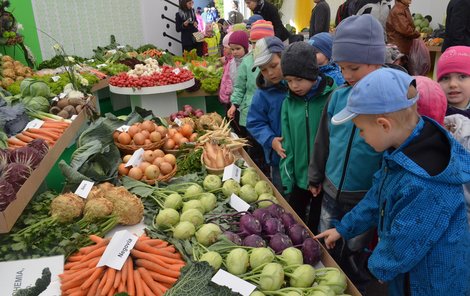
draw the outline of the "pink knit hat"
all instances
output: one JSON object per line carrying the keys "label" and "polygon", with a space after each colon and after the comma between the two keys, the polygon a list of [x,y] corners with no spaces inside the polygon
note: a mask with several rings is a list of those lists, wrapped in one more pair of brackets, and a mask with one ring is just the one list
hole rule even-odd
{"label": "pink knit hat", "polygon": [[261,20],[255,21],[252,25],[250,32],[250,40],[252,41],[256,41],[269,36],[274,36],[274,29],[272,23],[269,21]]}
{"label": "pink knit hat", "polygon": [[223,39],[222,43],[224,47],[229,47],[229,42],[230,36],[231,36],[233,32],[228,32],[230,33],[227,33]]}
{"label": "pink knit hat", "polygon": [[234,31],[236,32],[232,32],[232,34],[229,38],[229,44],[236,44],[242,46],[245,50],[245,54],[248,53],[248,46],[249,44],[248,35],[246,32],[242,31]]}
{"label": "pink knit hat", "polygon": [[437,66],[437,80],[439,81],[445,75],[452,73],[460,73],[470,75],[470,47],[466,46],[454,46],[448,48],[442,55],[439,59]]}
{"label": "pink knit hat", "polygon": [[444,125],[444,118],[446,113],[447,105],[447,101],[446,96],[439,83],[427,77],[423,76],[415,76],[419,98],[417,104],[418,113],[431,118],[438,122],[439,124]]}

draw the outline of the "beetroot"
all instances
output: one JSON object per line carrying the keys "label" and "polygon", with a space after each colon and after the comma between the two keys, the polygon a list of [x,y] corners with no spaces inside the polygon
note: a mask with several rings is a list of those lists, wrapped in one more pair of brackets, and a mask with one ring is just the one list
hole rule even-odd
{"label": "beetroot", "polygon": [[275,253],[280,253],[285,249],[292,246],[293,245],[291,239],[286,235],[281,233],[277,233],[271,237],[269,244],[269,247],[275,251]]}
{"label": "beetroot", "polygon": [[253,234],[248,236],[243,240],[243,246],[253,247],[257,248],[258,247],[266,247],[266,243],[259,235]]}
{"label": "beetroot", "polygon": [[307,230],[302,225],[298,224],[293,224],[288,230],[288,234],[292,241],[294,245],[299,245],[303,243],[309,236],[309,234]]}
{"label": "beetroot", "polygon": [[304,241],[301,248],[304,260],[304,264],[309,264],[313,266],[319,262],[321,258],[321,249],[320,245],[317,241],[312,238],[309,237]]}
{"label": "beetroot", "polygon": [[5,210],[8,206],[16,197],[16,192],[13,187],[9,182],[4,179],[0,179],[0,212]]}
{"label": "beetroot", "polygon": [[225,231],[224,234],[228,239],[237,245],[242,245],[242,240],[239,235],[230,231]]}
{"label": "beetroot", "polygon": [[239,235],[243,237],[246,236],[253,234],[261,234],[262,228],[262,227],[259,220],[255,218],[252,214],[249,213],[245,213],[240,219],[239,225],[240,227],[240,231]]}
{"label": "beetroot", "polygon": [[272,204],[266,208],[268,212],[272,217],[276,218],[280,218],[285,212],[284,208],[281,206],[277,204]]}
{"label": "beetroot", "polygon": [[268,208],[259,208],[255,210],[254,210],[252,214],[252,215],[262,223],[263,223],[268,219],[273,217],[269,214],[269,213],[267,209]]}
{"label": "beetroot", "polygon": [[30,167],[26,165],[19,163],[11,163],[6,166],[6,167],[3,173],[4,173],[4,177],[7,182],[11,184],[15,192],[16,192],[20,189],[23,184],[29,177],[32,171]]}
{"label": "beetroot", "polygon": [[284,225],[285,229],[289,229],[293,224],[296,224],[296,221],[292,214],[285,212],[287,213],[282,214],[280,218]]}
{"label": "beetroot", "polygon": [[264,234],[269,235],[273,235],[277,233],[285,233],[285,230],[284,225],[283,225],[281,220],[276,218],[268,218],[263,224],[263,230]]}

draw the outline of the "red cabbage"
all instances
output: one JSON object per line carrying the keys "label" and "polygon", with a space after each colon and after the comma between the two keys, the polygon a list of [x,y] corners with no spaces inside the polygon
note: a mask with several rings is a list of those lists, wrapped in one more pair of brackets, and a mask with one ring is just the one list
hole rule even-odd
{"label": "red cabbage", "polygon": [[10,152],[9,159],[10,162],[13,163],[23,164],[29,167],[34,170],[39,164],[41,162],[42,158],[39,154],[37,150],[31,147],[27,146],[25,147],[21,147],[14,150]]}
{"label": "red cabbage", "polygon": [[9,154],[9,150],[4,149],[0,149],[0,175],[8,164]]}
{"label": "red cabbage", "polygon": [[313,266],[319,262],[321,258],[321,249],[320,245],[317,241],[312,238],[309,237],[304,241],[301,248],[304,260],[304,264],[309,264]]}
{"label": "red cabbage", "polygon": [[289,247],[293,246],[291,239],[286,235],[281,233],[277,233],[270,238],[269,247],[274,250],[277,254],[282,252],[285,249]]}
{"label": "red cabbage", "polygon": [[29,143],[28,144],[27,146],[35,149],[39,154],[40,159],[42,159],[48,152],[49,148],[45,140],[41,139],[35,139]]}
{"label": "red cabbage", "polygon": [[242,239],[237,234],[230,231],[225,231],[224,234],[228,239],[237,245],[241,245],[242,243]]}
{"label": "red cabbage", "polygon": [[243,246],[253,247],[257,248],[258,247],[266,247],[266,243],[259,235],[253,234],[248,236],[243,240]]}
{"label": "red cabbage", "polygon": [[245,213],[240,219],[239,225],[240,229],[240,231],[239,235],[243,237],[246,236],[253,234],[261,234],[262,228],[262,227],[258,219],[257,219],[252,215],[249,213]]}
{"label": "red cabbage", "polygon": [[8,206],[16,197],[16,192],[13,187],[10,183],[4,179],[0,179],[0,211],[4,211]]}
{"label": "red cabbage", "polygon": [[283,223],[282,225],[282,221],[276,218],[268,218],[263,224],[263,230],[264,234],[269,235],[273,235],[277,233],[285,233],[285,229]]}
{"label": "red cabbage", "polygon": [[30,167],[23,164],[17,163],[11,163],[9,164],[8,164],[4,172],[4,177],[6,181],[12,185],[13,189],[17,192],[29,177],[32,171]]}
{"label": "red cabbage", "polygon": [[288,234],[292,241],[294,245],[299,245],[303,243],[309,236],[309,234],[307,230],[302,225],[298,224],[293,224],[288,230]]}

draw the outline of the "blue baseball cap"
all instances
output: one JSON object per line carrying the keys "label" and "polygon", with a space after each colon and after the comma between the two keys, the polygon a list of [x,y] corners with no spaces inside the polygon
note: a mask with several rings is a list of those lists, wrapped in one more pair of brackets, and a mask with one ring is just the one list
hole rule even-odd
{"label": "blue baseball cap", "polygon": [[394,112],[405,109],[415,104],[419,98],[418,91],[415,96],[410,98],[408,93],[410,85],[416,87],[416,82],[413,77],[399,70],[388,68],[382,68],[372,72],[360,80],[352,89],[348,98],[346,107],[331,118],[331,123],[335,125],[343,124],[361,114],[384,114]]}

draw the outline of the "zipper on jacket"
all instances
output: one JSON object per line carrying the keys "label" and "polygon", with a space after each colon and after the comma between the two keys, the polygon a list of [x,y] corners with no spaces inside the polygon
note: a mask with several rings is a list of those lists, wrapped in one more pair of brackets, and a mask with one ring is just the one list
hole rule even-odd
{"label": "zipper on jacket", "polygon": [[309,105],[308,101],[306,99],[305,104],[305,111],[306,125],[307,143],[307,164],[309,164],[310,160],[310,153],[311,155],[310,146],[310,142],[309,140],[310,136],[309,119],[308,105]]}
{"label": "zipper on jacket", "polygon": [[[380,216],[379,227],[381,233],[383,231],[384,217],[386,204],[387,200],[385,199],[381,206],[380,211]],[[384,186],[384,184],[388,174],[388,169],[385,165],[384,170],[385,176],[384,176],[379,192],[379,198],[380,200],[382,190]]]}
{"label": "zipper on jacket", "polygon": [[343,164],[343,169],[338,189],[336,196],[336,200],[339,205],[340,202],[340,196],[345,178],[347,168],[350,156],[350,152],[351,152],[354,135],[356,130],[356,126],[354,124],[352,130],[352,131],[350,136],[346,152],[344,166]]}

